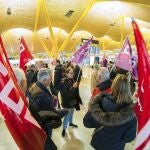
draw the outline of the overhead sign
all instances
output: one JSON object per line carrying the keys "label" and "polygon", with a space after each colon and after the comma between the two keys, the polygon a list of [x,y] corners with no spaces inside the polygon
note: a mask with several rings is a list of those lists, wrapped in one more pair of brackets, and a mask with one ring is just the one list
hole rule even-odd
{"label": "overhead sign", "polygon": [[[90,39],[87,39],[81,38],[81,42],[84,43],[85,43]],[[92,44],[99,44],[99,41],[97,40],[92,40]]]}

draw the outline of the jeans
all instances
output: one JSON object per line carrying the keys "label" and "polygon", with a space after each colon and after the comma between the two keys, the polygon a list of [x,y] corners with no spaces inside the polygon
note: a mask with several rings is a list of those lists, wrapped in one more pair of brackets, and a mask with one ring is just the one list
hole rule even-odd
{"label": "jeans", "polygon": [[62,118],[68,114],[69,112],[69,110],[64,108],[62,109],[58,109],[57,111],[61,118]]}
{"label": "jeans", "polygon": [[63,129],[66,129],[68,124],[69,122],[69,124],[73,122],[73,120],[74,108],[68,109],[69,112],[68,113],[64,118],[63,123]]}

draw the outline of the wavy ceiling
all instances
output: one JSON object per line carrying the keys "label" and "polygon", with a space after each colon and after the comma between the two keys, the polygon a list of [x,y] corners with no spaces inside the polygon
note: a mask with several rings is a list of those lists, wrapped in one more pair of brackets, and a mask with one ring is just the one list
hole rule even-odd
{"label": "wavy ceiling", "polygon": [[[132,34],[132,29],[130,16],[136,18],[140,28],[144,29],[143,33],[149,48],[150,42],[149,43],[150,27],[150,1],[146,0],[128,0],[114,1],[110,0],[104,1],[97,0],[80,23],[74,34],[67,45],[66,50],[74,50],[76,45],[82,37],[88,38],[92,35],[94,35],[95,39],[99,40],[101,49],[114,49],[120,47],[121,35],[123,39],[127,35],[129,35],[132,43],[134,44],[134,40]],[[11,31],[5,38],[5,44],[9,50],[11,44],[7,44],[8,36],[10,43],[13,43],[11,47],[17,51],[18,51],[18,46],[19,45],[15,46],[18,41],[20,34],[16,34],[17,30],[11,30],[9,29],[18,28],[24,28],[33,31],[34,29],[35,19],[38,0],[0,0],[0,32],[1,34],[9,30]],[[61,28],[56,31],[54,29],[54,34],[57,42],[59,48],[69,33],[81,16],[86,8],[88,7],[92,0],[45,0],[48,10],[50,20],[53,27]],[[52,45],[51,38],[49,35],[48,30],[39,30],[47,27],[46,19],[43,7],[41,7],[39,18],[37,26],[38,33],[45,43],[48,49],[52,49]],[[27,39],[29,48],[34,50],[32,52],[38,52],[42,51],[43,47],[39,43],[37,38],[34,39],[34,43],[31,43],[32,39],[32,32],[28,34],[22,31],[22,33]],[[74,11],[70,17],[66,17],[65,14],[70,10]],[[6,13],[10,7],[11,14]],[[124,16],[124,21],[122,20]],[[12,52],[8,50],[8,52]]]}

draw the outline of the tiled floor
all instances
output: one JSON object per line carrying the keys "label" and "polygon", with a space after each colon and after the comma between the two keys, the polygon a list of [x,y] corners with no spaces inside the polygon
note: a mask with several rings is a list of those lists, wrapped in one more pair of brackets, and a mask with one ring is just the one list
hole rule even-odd
{"label": "tiled floor", "polygon": [[[75,113],[74,123],[78,124],[79,128],[73,128],[69,127],[67,130],[67,134],[65,138],[64,139],[61,135],[62,128],[61,127],[53,131],[53,139],[57,146],[58,146],[58,150],[92,150],[92,148],[89,143],[90,143],[90,141],[92,133],[92,129],[88,129],[83,126],[82,119],[86,111],[88,102],[90,97],[90,80],[86,78],[87,79],[83,79],[81,84],[80,87],[80,94],[82,98],[84,105],[83,105],[81,110],[76,112]],[[4,123],[0,123],[0,150],[18,150],[18,149],[15,143],[11,137],[11,136],[5,126]],[[127,144],[125,150],[134,150],[133,143],[131,144]]]}
{"label": "tiled floor", "polygon": [[2,123],[4,122],[0,123],[0,150],[19,150],[16,145],[14,141],[11,137],[11,136],[4,123]]}

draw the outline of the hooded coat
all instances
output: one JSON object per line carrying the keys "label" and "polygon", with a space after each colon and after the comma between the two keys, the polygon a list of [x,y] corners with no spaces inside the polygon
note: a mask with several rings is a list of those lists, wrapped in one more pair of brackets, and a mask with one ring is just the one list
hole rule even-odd
{"label": "hooded coat", "polygon": [[96,149],[97,150],[124,150],[125,144],[131,142],[136,137],[136,133],[137,121],[134,112],[134,104],[125,104],[127,103],[121,104],[117,104],[110,94],[102,93],[95,97],[90,101],[89,106],[89,110],[86,114],[83,119],[84,126],[88,128],[95,128],[95,130],[92,137],[91,143],[92,147]]}

